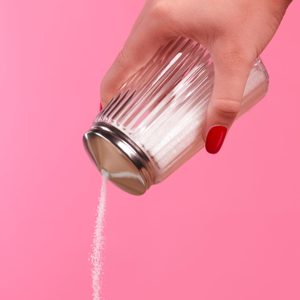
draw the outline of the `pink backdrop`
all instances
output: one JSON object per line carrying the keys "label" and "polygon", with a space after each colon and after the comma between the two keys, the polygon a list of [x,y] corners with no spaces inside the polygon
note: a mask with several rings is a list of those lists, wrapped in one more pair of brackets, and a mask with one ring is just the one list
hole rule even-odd
{"label": "pink backdrop", "polygon": [[[237,300],[300,299],[300,157],[300,119],[299,1],[294,1],[277,35],[263,55],[271,77],[270,91],[265,100],[235,124],[219,156],[209,156],[203,151],[162,184],[154,187],[144,196],[139,198],[128,195],[109,185],[105,234],[106,238],[103,288],[106,300],[128,299],[132,300],[173,299]],[[0,135],[1,139],[0,166],[0,299],[7,300],[74,300],[91,299],[91,286],[89,257],[98,195],[101,179],[98,173],[85,154],[81,141],[82,134],[88,128],[98,109],[100,80],[119,50],[143,4],[142,0],[76,1],[0,0]]]}

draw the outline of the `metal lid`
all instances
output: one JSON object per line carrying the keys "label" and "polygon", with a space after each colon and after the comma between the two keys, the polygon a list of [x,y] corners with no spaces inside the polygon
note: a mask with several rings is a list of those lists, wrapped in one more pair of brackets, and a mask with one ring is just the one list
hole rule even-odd
{"label": "metal lid", "polygon": [[146,154],[131,140],[122,132],[117,128],[106,123],[98,123],[91,130],[85,133],[83,139],[85,147],[87,151],[101,173],[104,171],[107,173],[108,179],[126,192],[137,195],[141,195],[149,188],[153,181],[153,172],[150,161]]}

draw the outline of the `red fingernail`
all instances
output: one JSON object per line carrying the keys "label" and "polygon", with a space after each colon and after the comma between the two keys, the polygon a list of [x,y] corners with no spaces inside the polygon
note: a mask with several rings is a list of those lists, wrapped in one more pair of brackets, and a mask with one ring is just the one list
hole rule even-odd
{"label": "red fingernail", "polygon": [[213,126],[209,131],[206,138],[206,142],[205,146],[208,153],[214,154],[218,153],[221,148],[224,141],[225,137],[227,133],[227,128],[223,126]]}
{"label": "red fingernail", "polygon": [[102,103],[100,101],[100,105],[99,109],[100,107],[100,111],[101,113],[103,106],[102,108]]}

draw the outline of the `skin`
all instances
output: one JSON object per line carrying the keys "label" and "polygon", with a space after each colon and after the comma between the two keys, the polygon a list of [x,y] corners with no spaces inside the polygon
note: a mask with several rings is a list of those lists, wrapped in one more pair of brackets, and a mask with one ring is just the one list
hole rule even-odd
{"label": "skin", "polygon": [[213,58],[215,69],[215,82],[212,97],[207,112],[202,134],[205,140],[210,127],[220,125],[229,129],[240,110],[242,97],[248,75],[255,60],[261,53],[270,41],[278,28],[291,0],[148,0],[136,21],[128,38],[123,48],[101,82],[101,95],[103,107],[105,106],[126,80],[126,79],[148,61],[161,46],[176,36],[185,36],[196,40],[209,50]]}

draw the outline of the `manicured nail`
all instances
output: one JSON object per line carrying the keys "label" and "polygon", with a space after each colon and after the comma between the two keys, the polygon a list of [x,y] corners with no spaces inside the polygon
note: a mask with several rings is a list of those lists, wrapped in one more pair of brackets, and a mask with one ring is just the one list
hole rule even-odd
{"label": "manicured nail", "polygon": [[209,131],[206,138],[206,142],[205,146],[208,153],[214,154],[218,153],[221,148],[224,141],[225,137],[227,133],[227,128],[223,126],[213,126]]}
{"label": "manicured nail", "polygon": [[99,105],[100,113],[102,111],[103,107],[102,108],[102,103],[100,101],[100,107]]}

